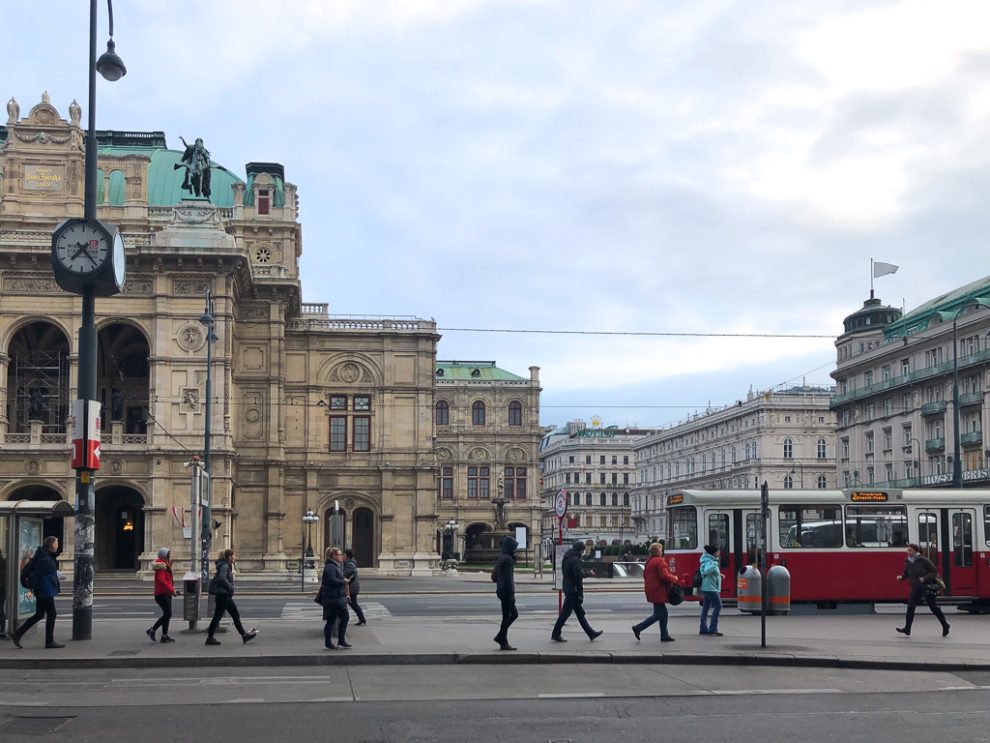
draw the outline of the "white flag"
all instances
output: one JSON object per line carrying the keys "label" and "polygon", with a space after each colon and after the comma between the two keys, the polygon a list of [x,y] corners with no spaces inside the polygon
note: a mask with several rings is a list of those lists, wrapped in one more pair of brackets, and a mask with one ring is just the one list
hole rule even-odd
{"label": "white flag", "polygon": [[873,277],[876,278],[886,275],[896,273],[899,267],[897,265],[881,262],[874,262],[873,267]]}

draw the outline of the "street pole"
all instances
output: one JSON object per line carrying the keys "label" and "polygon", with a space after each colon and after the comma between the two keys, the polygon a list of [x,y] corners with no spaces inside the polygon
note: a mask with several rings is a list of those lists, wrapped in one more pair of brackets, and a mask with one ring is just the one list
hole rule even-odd
{"label": "street pole", "polygon": [[213,301],[210,290],[206,291],[205,308],[199,322],[206,327],[207,364],[205,384],[205,396],[204,417],[205,415],[203,469],[209,476],[205,484],[207,489],[205,494],[201,530],[201,551],[200,564],[201,584],[205,586],[209,578],[209,565],[212,537],[212,476],[211,453],[211,412],[212,390],[212,346],[217,337],[214,331],[215,319]]}
{"label": "street pole", "polygon": [[760,569],[762,574],[761,589],[761,647],[766,648],[766,618],[768,610],[769,581],[767,564],[768,560],[767,551],[768,546],[767,541],[769,513],[769,492],[768,485],[765,480],[761,487],[761,543]]}
{"label": "street pole", "polygon": [[958,316],[964,307],[955,313],[953,318],[952,333],[953,355],[953,385],[952,389],[953,403],[953,461],[952,488],[961,488],[962,474],[962,465],[960,457],[960,433],[959,429],[960,423],[958,386],[958,359],[957,322]]}

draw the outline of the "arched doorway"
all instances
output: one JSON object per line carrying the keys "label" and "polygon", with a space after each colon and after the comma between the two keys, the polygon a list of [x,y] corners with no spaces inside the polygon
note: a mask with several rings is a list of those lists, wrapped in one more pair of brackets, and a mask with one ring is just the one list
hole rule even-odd
{"label": "arched doorway", "polygon": [[69,367],[69,339],[60,327],[50,322],[38,321],[21,328],[12,338],[7,349],[8,362],[7,414],[10,432],[27,432],[31,430],[31,421],[41,421],[43,434],[56,434],[64,432],[68,413]]}
{"label": "arched doorway", "polygon": [[494,535],[490,527],[483,523],[469,524],[465,531],[465,548],[464,561],[470,563],[482,563],[494,558],[493,539]]}
{"label": "arched doorway", "polygon": [[[44,501],[59,501],[63,499],[60,493],[50,486],[39,484],[30,484],[17,489],[10,494],[9,499],[13,501],[21,500]],[[43,537],[53,536],[58,537],[64,549],[65,539],[65,524],[63,518],[46,518],[43,522]]]}
{"label": "arched doorway", "polygon": [[332,507],[324,512],[324,544],[326,548],[335,546],[344,549],[348,543],[347,522],[347,512],[342,507],[335,511]]}
{"label": "arched doorway", "polygon": [[359,567],[375,567],[375,544],[374,515],[372,510],[366,507],[359,507],[353,512],[352,521],[352,538],[351,547],[354,552],[354,557]]}
{"label": "arched doorway", "polygon": [[109,570],[136,571],[139,566],[138,558],[143,550],[144,540],[144,526],[143,499],[139,493],[130,487],[122,486],[110,486],[97,491],[95,510],[95,566],[97,570]]}
{"label": "arched doorway", "polygon": [[[123,423],[124,434],[146,434],[149,380],[149,344],[143,333],[131,324],[117,322],[100,327],[98,334],[97,380],[98,394],[104,412],[103,421]],[[110,431],[110,424],[104,427]]]}

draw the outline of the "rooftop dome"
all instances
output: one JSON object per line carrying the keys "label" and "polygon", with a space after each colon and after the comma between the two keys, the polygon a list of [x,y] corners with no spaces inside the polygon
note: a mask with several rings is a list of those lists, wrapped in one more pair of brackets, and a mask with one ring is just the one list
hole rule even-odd
{"label": "rooftop dome", "polygon": [[871,291],[871,297],[863,303],[863,307],[856,312],[846,317],[844,321],[845,335],[866,331],[878,331],[901,317],[901,310],[890,306],[883,306],[880,299],[874,298]]}

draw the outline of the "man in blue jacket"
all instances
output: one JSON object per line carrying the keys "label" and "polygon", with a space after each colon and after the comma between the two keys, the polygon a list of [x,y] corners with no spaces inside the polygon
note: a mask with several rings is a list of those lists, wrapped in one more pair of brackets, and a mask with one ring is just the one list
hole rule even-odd
{"label": "man in blue jacket", "polygon": [[31,563],[31,588],[35,596],[36,606],[35,614],[27,620],[11,634],[12,643],[18,648],[22,648],[20,640],[27,631],[43,617],[45,617],[45,647],[49,649],[64,648],[64,644],[57,643],[54,639],[54,629],[56,618],[55,598],[60,592],[60,587],[56,557],[59,553],[59,539],[53,535],[45,538],[42,546],[38,547]]}

